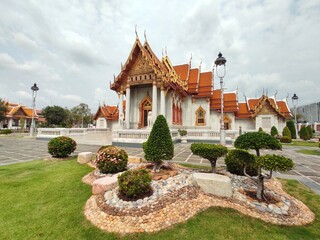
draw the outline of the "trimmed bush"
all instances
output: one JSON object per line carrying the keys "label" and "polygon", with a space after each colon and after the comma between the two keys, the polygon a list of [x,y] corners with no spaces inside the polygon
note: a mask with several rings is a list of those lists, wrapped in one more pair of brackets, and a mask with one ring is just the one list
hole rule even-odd
{"label": "trimmed bush", "polygon": [[299,133],[300,133],[300,138],[304,140],[309,140],[310,138],[309,133],[306,127],[304,126],[302,126]]}
{"label": "trimmed bush", "polygon": [[275,171],[280,172],[284,172],[290,170],[294,167],[294,164],[292,160],[283,156],[279,155],[271,154],[273,155],[268,154],[268,155],[261,156],[256,159],[257,164],[263,169],[266,170],[274,172]]}
{"label": "trimmed bush", "polygon": [[179,129],[178,131],[181,137],[182,136],[186,136],[187,134],[187,130]]}
{"label": "trimmed bush", "polygon": [[276,127],[274,126],[272,126],[271,130],[270,135],[276,137],[278,135],[278,131]]}
{"label": "trimmed bush", "polygon": [[128,157],[127,153],[122,149],[114,146],[105,146],[104,148],[99,151],[97,153],[95,162],[97,166],[101,173],[117,173],[126,170],[127,167]]}
{"label": "trimmed bush", "polygon": [[229,172],[233,174],[244,176],[244,168],[246,165],[246,173],[251,176],[256,176],[258,173],[258,169],[256,165],[254,164],[255,160],[255,156],[254,155],[249,153],[248,151],[240,149],[234,149],[229,151],[225,158],[225,163]]}
{"label": "trimmed bush", "polygon": [[63,158],[68,157],[71,153],[75,151],[77,145],[75,141],[72,138],[64,136],[59,136],[61,137],[57,137],[50,140],[48,144],[48,152],[54,157]]}
{"label": "trimmed bush", "polygon": [[286,126],[285,126],[282,132],[282,136],[285,137],[287,137],[291,139],[291,133],[288,127]]}
{"label": "trimmed bush", "polygon": [[296,139],[297,135],[294,121],[290,120],[291,121],[287,121],[286,124],[286,125],[289,129],[291,134],[291,138],[294,139]]}
{"label": "trimmed bush", "polygon": [[212,170],[213,174],[214,173],[216,172],[216,162],[218,158],[223,156],[228,153],[228,149],[224,146],[216,144],[200,143],[195,143],[191,144],[191,149],[192,153],[206,159],[210,161]]}
{"label": "trimmed bush", "polygon": [[102,146],[98,149],[97,153],[98,152],[108,147],[113,146],[111,145],[104,145],[106,146]]}
{"label": "trimmed bush", "polygon": [[122,174],[118,177],[119,193],[122,194],[131,200],[135,200],[144,197],[146,193],[152,191],[151,187],[151,183],[152,179],[149,173],[145,169],[141,169],[139,170],[133,170],[127,171]]}
{"label": "trimmed bush", "polygon": [[291,138],[287,136],[284,136],[280,138],[280,142],[285,143],[291,143],[292,141],[292,139]]}
{"label": "trimmed bush", "polygon": [[4,134],[7,135],[12,133],[12,130],[10,129],[4,129],[0,131],[0,134]]}
{"label": "trimmed bush", "polygon": [[259,132],[264,132],[262,128],[263,127],[259,127],[258,133]]}
{"label": "trimmed bush", "polygon": [[313,136],[313,130],[310,124],[309,126],[308,124],[307,128],[309,135],[310,138],[314,137]]}
{"label": "trimmed bush", "polygon": [[157,169],[161,166],[162,159],[163,160],[171,160],[173,156],[174,151],[174,147],[169,128],[166,120],[163,115],[159,115],[156,120],[154,124],[148,139],[143,145],[143,149],[145,154],[145,159],[148,161],[154,162]]}

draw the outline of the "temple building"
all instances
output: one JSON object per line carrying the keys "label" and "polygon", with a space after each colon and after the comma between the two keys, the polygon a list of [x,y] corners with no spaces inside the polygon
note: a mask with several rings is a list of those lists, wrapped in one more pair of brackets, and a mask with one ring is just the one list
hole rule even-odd
{"label": "temple building", "polygon": [[[7,107],[7,111],[5,116],[5,120],[1,121],[0,122],[0,128],[17,129],[27,129],[31,126],[32,116],[33,109],[20,104],[7,102],[5,104]],[[40,110],[36,110],[35,108],[34,113],[34,118],[36,123],[41,123],[45,122],[45,118],[42,115],[42,111]]]}
{"label": "temple building", "polygon": [[[213,130],[218,132],[220,128],[221,108],[221,95],[220,88],[215,88],[214,71],[202,72],[201,65],[193,68],[191,58],[189,63],[173,66],[167,54],[160,60],[153,52],[147,40],[142,44],[137,36],[127,61],[121,66],[121,70],[109,87],[118,93],[119,99],[118,107],[105,105],[99,107],[95,117],[98,127],[106,127],[115,130],[124,129],[145,129],[153,123],[159,114],[164,115],[171,129],[190,129]],[[270,97],[264,94],[259,98],[246,98],[244,102],[239,102],[237,91],[223,92],[224,113],[223,118],[225,129],[232,131],[239,131],[240,126],[243,131],[250,131],[257,130],[261,127],[266,131],[270,131],[272,126],[276,126],[278,130],[282,131],[286,120],[292,118],[286,99],[277,100],[275,96]]]}

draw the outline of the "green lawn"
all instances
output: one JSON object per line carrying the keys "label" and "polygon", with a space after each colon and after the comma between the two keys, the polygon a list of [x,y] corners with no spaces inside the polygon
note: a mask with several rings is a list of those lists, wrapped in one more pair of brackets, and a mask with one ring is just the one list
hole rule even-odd
{"label": "green lawn", "polygon": [[320,149],[318,150],[313,150],[305,149],[301,149],[303,150],[299,150],[295,151],[297,152],[310,155],[318,155],[319,157],[320,153]]}
{"label": "green lawn", "polygon": [[320,196],[316,195],[302,185],[295,181],[284,181],[287,190],[292,194],[307,204],[317,214],[317,219],[312,225],[301,227],[289,227],[272,225],[256,219],[242,215],[233,209],[211,208],[197,215],[185,223],[155,234],[138,234],[121,237],[117,235],[103,232],[93,226],[84,218],[83,210],[86,200],[91,196],[91,188],[81,182],[81,178],[92,170],[86,166],[78,165],[75,160],[67,161],[37,161],[0,167],[0,239],[131,239],[198,239],[257,239],[261,240],[288,239],[320,239],[320,224],[318,219],[320,215]]}
{"label": "green lawn", "polygon": [[314,147],[319,147],[319,142],[312,142],[297,140],[293,140],[292,143],[282,143],[282,145],[289,146],[299,146]]}

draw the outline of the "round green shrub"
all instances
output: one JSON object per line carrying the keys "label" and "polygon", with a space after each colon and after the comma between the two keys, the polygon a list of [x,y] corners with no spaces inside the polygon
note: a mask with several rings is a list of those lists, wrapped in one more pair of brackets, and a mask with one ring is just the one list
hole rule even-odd
{"label": "round green shrub", "polygon": [[258,133],[259,132],[264,132],[262,128],[263,127],[259,127]]}
{"label": "round green shrub", "polygon": [[131,200],[135,200],[144,197],[146,193],[150,192],[152,190],[151,187],[151,183],[152,179],[149,173],[145,169],[142,169],[138,170],[133,170],[127,171],[118,176],[119,193],[124,195],[127,198]]}
{"label": "round green shrub", "polygon": [[126,152],[122,149],[114,146],[106,146],[103,148],[97,153],[95,162],[98,169],[99,169],[101,173],[106,173],[104,174],[111,173],[117,173],[126,170],[128,161],[128,156]]}
{"label": "round green shrub", "polygon": [[289,137],[291,140],[291,134],[290,130],[286,125],[283,130],[282,135],[284,137]]}
{"label": "round green shrub", "polygon": [[276,137],[278,135],[278,131],[276,127],[274,126],[272,126],[271,130],[270,135]]}
{"label": "round green shrub", "polygon": [[255,157],[254,155],[249,153],[248,151],[240,149],[234,149],[229,151],[225,158],[225,163],[227,167],[227,169],[230,173],[243,176],[244,174],[244,168],[246,165],[246,173],[251,176],[255,176],[258,175],[258,168],[255,164]]}
{"label": "round green shrub", "polygon": [[48,151],[53,157],[64,158],[68,156],[73,152],[75,151],[77,145],[75,141],[72,138],[64,136],[59,136],[61,137],[57,137],[50,140],[48,144]]}
{"label": "round green shrub", "polygon": [[309,140],[310,138],[309,133],[306,127],[304,126],[302,126],[300,130],[300,138],[304,140]]}
{"label": "round green shrub", "polygon": [[285,143],[291,143],[292,141],[292,139],[291,138],[287,136],[284,136],[280,138],[280,142]]}
{"label": "round green shrub", "polygon": [[187,134],[187,130],[179,129],[178,131],[181,137],[182,136],[186,136]]}

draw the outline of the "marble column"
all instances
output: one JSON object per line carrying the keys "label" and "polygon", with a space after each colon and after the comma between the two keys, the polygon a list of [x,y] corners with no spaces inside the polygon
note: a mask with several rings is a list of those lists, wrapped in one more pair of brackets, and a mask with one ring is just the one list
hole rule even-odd
{"label": "marble column", "polygon": [[11,129],[12,128],[12,124],[13,122],[12,118],[10,118],[8,124],[8,128]]}
{"label": "marble column", "polygon": [[160,103],[160,114],[162,114],[165,118],[165,91],[163,85],[161,88],[161,93],[160,98],[161,96]]}
{"label": "marble column", "polygon": [[121,128],[122,130],[123,126],[123,91],[120,91],[119,98],[119,128]]}
{"label": "marble column", "polygon": [[153,123],[154,123],[157,117],[157,90],[156,81],[153,82],[152,97],[152,115]]}
{"label": "marble column", "polygon": [[130,85],[127,85],[126,90],[126,114],[125,118],[126,128],[129,129],[130,127]]}
{"label": "marble column", "polygon": [[210,116],[210,100],[208,97],[206,100],[206,126],[207,126],[211,127]]}

